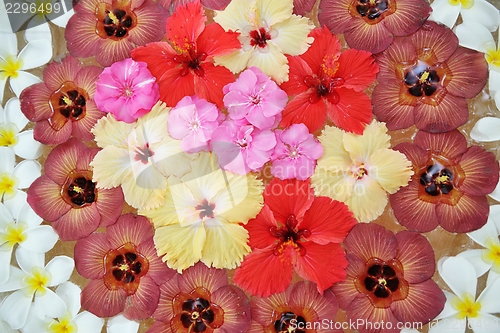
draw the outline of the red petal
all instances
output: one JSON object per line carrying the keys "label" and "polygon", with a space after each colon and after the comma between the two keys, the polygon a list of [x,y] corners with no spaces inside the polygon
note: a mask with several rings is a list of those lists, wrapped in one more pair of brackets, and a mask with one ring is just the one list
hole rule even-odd
{"label": "red petal", "polygon": [[369,24],[362,18],[358,17],[354,17],[349,23],[344,32],[344,36],[349,47],[355,49],[364,50],[375,54],[383,51],[390,45],[393,39],[393,36],[389,30],[381,22],[373,24]]}
{"label": "red petal", "polygon": [[274,244],[278,239],[270,233],[270,229],[277,226],[277,224],[273,214],[268,205],[264,205],[262,209],[256,217],[256,218],[250,220],[244,227],[248,231],[249,235],[249,246],[253,249],[259,248],[262,249]]}
{"label": "red petal", "polygon": [[462,155],[459,161],[459,164],[465,174],[463,181],[460,186],[460,190],[470,195],[485,195],[491,193],[495,188],[498,182],[499,171],[499,167],[494,154],[486,151],[482,148],[477,146],[472,146]]}
{"label": "red petal", "polygon": [[348,49],[341,54],[338,61],[339,63],[339,67],[334,77],[344,78],[344,82],[343,87],[350,88],[359,91],[366,89],[369,85],[373,83],[379,70],[379,67],[371,53],[364,51],[360,51],[352,49]]}
{"label": "red petal", "polygon": [[451,73],[451,78],[446,88],[450,94],[466,98],[471,98],[479,94],[486,84],[488,77],[488,64],[485,59],[483,53],[461,47],[459,47],[453,55],[448,60],[446,64]]}
{"label": "red petal", "polygon": [[224,86],[235,81],[234,74],[229,71],[226,67],[220,66],[215,66],[211,63],[206,62],[201,64],[204,74],[202,77],[194,74],[194,89],[197,96],[217,105],[220,109],[224,107],[223,99],[224,95],[222,90]]}
{"label": "red petal", "polygon": [[486,224],[489,212],[489,204],[486,196],[475,196],[464,194],[455,206],[453,206],[446,204],[439,204],[436,208],[436,214],[440,224],[444,229],[450,232],[463,233],[474,231]]}
{"label": "red petal", "polygon": [[61,240],[64,241],[77,240],[87,236],[91,233],[96,230],[100,222],[100,216],[96,205],[94,204],[80,208],[72,208],[58,220],[52,223],[52,226],[58,234]]}
{"label": "red petal", "polygon": [[410,64],[416,63],[417,59],[417,52],[414,46],[408,38],[396,38],[390,46],[383,52],[377,55],[377,62],[380,68],[380,72],[377,77],[378,82],[384,82],[394,80],[399,81],[405,79],[403,77],[405,70],[404,68]]}
{"label": "red petal", "polygon": [[348,89],[341,87],[334,90],[338,95],[339,99],[338,103],[334,104],[327,101],[327,114],[336,126],[348,132],[351,132],[362,135],[366,124],[370,123],[373,117],[370,98],[363,92],[357,92],[352,89]]}
{"label": "red petal", "polygon": [[393,79],[378,83],[372,94],[373,113],[379,121],[386,122],[387,129],[392,130],[403,129],[412,126],[414,123],[414,103],[411,99],[407,98],[407,94],[402,94],[402,89],[406,88],[394,78]]}
{"label": "red petal", "polygon": [[211,302],[216,304],[224,310],[224,322],[220,329],[222,331],[240,333],[245,333],[250,326],[251,321],[250,302],[244,292],[234,285],[229,285],[216,290],[212,295]]}
{"label": "red petal", "polygon": [[183,97],[187,96],[191,96],[195,94],[194,80],[194,76],[191,72],[184,76],[179,75],[183,71],[183,67],[176,67],[165,71],[157,81],[159,85],[160,96],[160,100],[166,103],[166,105],[172,107],[176,105]]}
{"label": "red petal", "polygon": [[310,185],[309,179],[305,181],[295,180],[297,179],[287,180],[281,180],[277,178],[274,178],[266,187],[264,193],[264,201],[269,207],[273,213],[275,219],[283,224],[285,224],[290,215],[294,215],[298,221],[302,220],[305,213],[310,208],[314,198],[314,193]]}
{"label": "red petal", "polygon": [[301,15],[302,16],[311,11],[316,1],[314,0],[294,0],[294,8],[293,13],[297,15]]}
{"label": "red petal", "polygon": [[[356,324],[354,328],[358,330],[361,333],[399,333],[401,329],[397,327],[398,320],[394,315],[390,308],[378,308],[373,306],[367,295],[363,294],[359,294],[351,303],[347,310],[347,318],[352,321],[361,324],[359,325]],[[383,321],[385,329],[382,330],[376,323],[382,323]]]}
{"label": "red petal", "polygon": [[57,146],[49,154],[45,163],[45,174],[58,184],[64,184],[67,179],[68,175],[76,169],[79,154],[88,148],[80,141],[75,139],[70,139],[65,143]]}
{"label": "red petal", "polygon": [[375,224],[368,224],[362,223],[354,226],[353,228],[344,241],[344,246],[346,253],[354,255],[366,262],[372,258],[378,258],[385,261],[391,260],[396,256],[397,246],[397,241],[393,233],[382,226]]}
{"label": "red petal", "polygon": [[97,35],[95,30],[96,26],[96,16],[92,11],[87,13],[77,13],[69,20],[65,30],[65,36],[67,48],[72,56],[86,58],[95,55],[96,50],[100,50],[103,40]]}
{"label": "red petal", "polygon": [[312,95],[317,93],[311,90],[308,90],[296,96],[289,102],[283,112],[283,117],[279,125],[285,128],[290,126],[293,124],[302,123],[306,125],[311,133],[323,127],[326,120],[326,107],[325,102],[321,99],[315,103],[311,103],[310,99]]}
{"label": "red petal", "polygon": [[359,276],[364,273],[366,269],[365,264],[362,260],[357,257],[353,255],[347,254],[346,258],[348,261],[348,265],[346,269],[346,277],[345,281],[335,284],[332,288],[333,292],[334,292],[340,307],[344,310],[348,308],[350,304],[359,293],[355,284],[355,279]]}
{"label": "red petal", "polygon": [[396,36],[406,36],[417,31],[420,26],[426,21],[432,11],[432,9],[426,0],[398,0],[396,11],[391,15],[386,16],[383,21],[386,27]]}
{"label": "red petal", "polygon": [[446,299],[443,292],[433,280],[429,279],[424,282],[416,284],[410,284],[407,298],[403,300],[394,302],[392,303],[390,308],[397,319],[402,322],[420,323],[425,324],[434,318],[443,310]]}
{"label": "red petal", "polygon": [[240,267],[235,271],[234,278],[234,283],[249,293],[261,297],[266,297],[274,293],[283,292],[291,283],[293,272],[291,261],[288,257],[275,255],[271,246],[265,249],[256,249],[245,257]]}
{"label": "red petal", "polygon": [[172,279],[168,280],[160,286],[160,296],[158,306],[152,316],[157,320],[168,322],[173,318],[173,300],[181,291],[178,286],[178,278],[182,275],[176,274]]}
{"label": "red petal", "polygon": [[323,295],[319,294],[315,285],[306,281],[299,281],[293,285],[293,288],[290,293],[289,299],[289,303],[292,308],[313,309],[317,317],[317,321],[330,320],[334,321],[338,309],[338,305],[335,296],[331,290],[325,291]]}
{"label": "red petal", "polygon": [[455,96],[449,93],[447,93],[437,106],[423,103],[416,105],[414,114],[416,127],[427,132],[436,133],[446,132],[456,128],[466,123],[469,116],[467,101],[464,98]]}
{"label": "red petal", "polygon": [[318,16],[320,26],[327,26],[332,33],[339,34],[343,34],[348,24],[351,19],[350,9],[352,1],[350,0],[322,0],[319,5]]}
{"label": "red petal", "polygon": [[140,283],[135,293],[127,298],[123,315],[130,320],[140,320],[149,318],[153,313],[157,307],[160,293],[158,285],[147,275],[140,278]]}
{"label": "red petal", "polygon": [[414,179],[409,182],[408,186],[402,188],[397,192],[389,197],[391,206],[394,212],[395,217],[401,225],[411,230],[416,230],[420,232],[427,232],[435,229],[438,224],[438,220],[436,216],[436,205],[422,200],[421,201],[418,195],[418,188],[419,184],[417,180]]}
{"label": "red petal", "polygon": [[419,171],[420,168],[426,164],[429,158],[428,152],[417,145],[409,142],[404,142],[395,146],[393,149],[398,151],[404,154],[411,162],[414,168],[414,172]]}
{"label": "red petal", "polygon": [[61,196],[61,187],[45,175],[44,174],[32,183],[27,192],[27,201],[36,214],[43,218],[45,220],[51,222],[55,221],[68,212],[72,207],[64,201]]}
{"label": "red petal", "polygon": [[449,132],[438,134],[432,134],[422,131],[418,131],[414,139],[414,143],[424,149],[453,160],[458,160],[467,150],[467,142],[463,134],[459,130],[454,130]]}
{"label": "red petal", "polygon": [[56,131],[50,126],[49,121],[43,120],[36,123],[34,127],[34,136],[35,140],[47,145],[56,145],[61,144],[67,141],[70,137],[72,133],[72,126],[71,121],[67,121],[60,130]]}
{"label": "red petal", "polygon": [[298,256],[294,266],[296,271],[302,278],[317,283],[317,289],[321,294],[335,283],[344,281],[346,277],[346,273],[345,269],[348,264],[345,254],[340,244],[331,243],[324,245],[317,244],[313,242],[305,242],[301,243],[305,250],[305,255]]}
{"label": "red petal", "polygon": [[147,218],[139,215],[134,217],[132,214],[127,214],[120,216],[116,223],[108,227],[107,230],[108,239],[112,248],[117,248],[129,242],[137,246],[143,242],[152,238],[154,234],[152,226]]}
{"label": "red petal", "polygon": [[81,293],[81,303],[82,309],[86,310],[102,318],[114,316],[124,310],[127,296],[126,292],[121,289],[109,290],[104,284],[103,278],[96,280],[90,280]]}
{"label": "red petal", "polygon": [[309,35],[314,38],[314,41],[305,53],[304,53],[299,57],[306,62],[311,69],[313,73],[318,73],[322,72],[321,66],[324,62],[324,58],[326,55],[330,56],[339,55],[341,48],[340,42],[336,36],[331,34],[327,27],[322,28],[317,28],[311,31]]}
{"label": "red petal", "polygon": [[160,285],[166,281],[170,279],[175,275],[175,271],[169,268],[163,263],[161,259],[157,254],[154,243],[152,239],[143,242],[137,246],[137,251],[148,259],[149,265],[147,275],[154,280],[157,285]]}
{"label": "red petal", "polygon": [[147,63],[148,70],[150,71],[152,75],[156,77],[157,81],[161,78],[164,73],[169,70],[180,64],[176,62],[173,59],[177,54],[170,44],[166,42],[154,42],[156,43],[151,43],[146,46],[135,48],[131,53],[132,58],[136,61],[139,61]]}
{"label": "red petal", "polygon": [[98,279],[103,277],[105,273],[104,270],[104,257],[111,248],[107,239],[105,233],[94,233],[85,238],[78,240],[75,245],[74,252],[75,265],[77,272],[85,278],[92,279]]}
{"label": "red petal", "polygon": [[49,104],[50,95],[54,92],[49,90],[46,86],[44,82],[30,86],[23,90],[20,96],[21,106],[21,110],[26,117],[31,121],[36,122],[50,118],[53,112]]}
{"label": "red petal", "polygon": [[80,139],[84,141],[90,141],[94,140],[94,136],[91,132],[91,130],[95,125],[99,119],[106,115],[106,113],[99,111],[93,100],[87,101],[86,112],[85,116],[77,121],[72,121],[72,133],[74,137]]}
{"label": "red petal", "polygon": [[171,41],[174,46],[186,51],[189,49],[191,43],[195,43],[197,39],[205,28],[205,23],[207,19],[205,15],[202,7],[199,1],[187,4],[186,5],[177,7],[175,12],[167,19],[166,26],[167,27],[166,34],[167,38]]}
{"label": "red petal", "polygon": [[357,222],[352,213],[344,203],[334,200],[328,197],[316,197],[308,211],[306,212],[303,221],[299,224],[300,229],[307,229],[312,233],[307,238],[308,241],[323,245],[331,242],[336,243],[340,243],[344,240],[348,233]]}
{"label": "red petal", "polygon": [[216,23],[208,24],[197,40],[197,50],[198,54],[203,53],[210,57],[224,55],[229,53],[237,49],[241,48],[241,44],[238,39],[239,33],[233,32],[226,32],[220,25]]}
{"label": "red petal", "polygon": [[217,269],[213,268],[209,268],[203,263],[200,262],[189,268],[183,272],[182,276],[180,276],[178,281],[180,290],[188,292],[198,287],[205,287],[208,291],[213,292],[229,284],[228,283],[227,274],[225,270]]}
{"label": "red petal", "polygon": [[[431,21],[427,21],[415,33],[409,36],[419,55],[420,60],[428,60],[429,56],[432,63],[440,63],[445,61],[454,53],[458,46],[458,39],[454,33],[447,26]],[[428,50],[432,50],[429,54]]]}
{"label": "red petal", "polygon": [[396,257],[400,262],[404,269],[404,279],[411,284],[420,283],[431,278],[435,271],[435,260],[433,248],[427,239],[418,233],[405,230],[395,234],[398,242],[398,253]]}
{"label": "red petal", "polygon": [[281,84],[280,87],[282,89],[290,96],[297,95],[309,89],[309,88],[305,83],[304,78],[307,76],[312,76],[314,75],[311,69],[307,63],[301,57],[297,56],[293,57],[287,56],[289,68],[289,80]]}

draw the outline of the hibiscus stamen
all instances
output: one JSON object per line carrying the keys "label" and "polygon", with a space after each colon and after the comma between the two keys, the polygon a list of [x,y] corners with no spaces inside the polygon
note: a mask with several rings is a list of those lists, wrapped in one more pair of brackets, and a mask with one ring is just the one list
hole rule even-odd
{"label": "hibiscus stamen", "polygon": [[85,207],[92,204],[96,199],[97,194],[96,191],[95,184],[92,180],[91,175],[74,172],[69,175],[66,181],[62,187],[61,194],[62,198],[69,204],[75,208],[80,208]]}
{"label": "hibiscus stamen", "polygon": [[452,172],[447,168],[438,162],[427,167],[426,171],[421,174],[420,179],[420,183],[425,189],[426,193],[432,196],[437,196],[441,194],[449,194],[453,189],[453,181],[454,177]]}
{"label": "hibiscus stamen", "polygon": [[249,35],[251,39],[250,41],[250,45],[252,46],[256,46],[261,48],[265,48],[267,45],[267,41],[272,39],[271,33],[267,32],[265,28],[262,27],[258,29],[250,31]]}
{"label": "hibiscus stamen", "polygon": [[386,12],[390,9],[390,0],[358,0],[358,4],[356,6],[356,10],[361,16],[366,18],[371,21],[376,19]]}
{"label": "hibiscus stamen", "polygon": [[136,147],[136,154],[135,159],[136,161],[140,161],[141,163],[146,164],[148,163],[150,157],[152,157],[155,153],[149,147],[149,143],[147,143],[143,146],[145,147]]}
{"label": "hibiscus stamen", "polygon": [[206,218],[214,218],[215,214],[214,215],[214,210],[216,206],[215,203],[210,203],[205,199],[203,199],[202,203],[196,206],[195,209],[200,211],[199,216],[199,218],[203,220]]}

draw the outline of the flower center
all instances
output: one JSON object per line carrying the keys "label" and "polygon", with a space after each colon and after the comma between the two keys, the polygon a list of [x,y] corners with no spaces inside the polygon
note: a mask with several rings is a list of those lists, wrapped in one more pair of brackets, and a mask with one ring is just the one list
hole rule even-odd
{"label": "flower center", "polygon": [[335,88],[344,84],[344,80],[341,78],[333,78],[328,76],[321,78],[314,76],[306,75],[303,80],[305,85],[313,89],[314,93],[310,94],[309,98],[309,102],[312,104],[316,103],[324,97],[326,97],[331,104],[336,104],[340,101],[338,94],[335,90]]}
{"label": "flower center", "polygon": [[426,171],[421,174],[420,179],[420,183],[425,189],[426,193],[432,196],[438,196],[442,194],[448,195],[453,189],[453,181],[454,177],[452,172],[448,169],[438,162],[427,167]]}
{"label": "flower center", "polygon": [[[298,327],[305,328],[306,324],[305,318],[301,316],[297,316],[294,312],[285,312],[281,314],[279,319],[274,322],[274,331],[277,333],[303,333],[307,332],[303,329],[299,329]],[[293,323],[290,322],[295,319]]]}
{"label": "flower center", "polygon": [[24,288],[26,295],[32,295],[37,293],[37,296],[43,296],[46,292],[46,286],[50,283],[51,279],[51,274],[48,272],[43,270],[38,267],[34,267],[29,275],[24,277],[21,282]]}
{"label": "flower center", "polygon": [[136,291],[139,285],[140,278],[146,274],[149,268],[149,262],[145,256],[137,252],[135,245],[131,243],[127,243],[117,249],[111,250],[104,256],[105,268],[104,282],[110,290],[122,289],[127,292],[128,295],[133,295]]}
{"label": "flower center", "polygon": [[302,244],[303,238],[309,237],[312,233],[307,229],[296,230],[296,226],[298,222],[294,215],[290,215],[287,219],[285,225],[280,227],[276,227],[274,226],[270,228],[270,232],[272,236],[278,239],[278,243],[276,245],[273,250],[274,254],[278,256],[282,254],[289,246],[293,248],[299,255],[303,256],[306,254],[306,250]]}
{"label": "flower center", "polygon": [[250,44],[252,47],[256,46],[260,48],[265,48],[267,45],[267,41],[272,39],[271,33],[267,32],[265,28],[262,27],[258,29],[250,31],[249,34],[250,40]]}
{"label": "flower center", "polygon": [[52,320],[50,324],[48,326],[48,332],[51,333],[76,333],[77,331],[77,327],[75,323],[71,321],[71,316],[68,312],[68,314],[62,318],[58,320]]}
{"label": "flower center", "polygon": [[467,9],[471,8],[474,4],[474,0],[448,0],[451,5],[457,6],[461,4],[462,7],[466,9]]}
{"label": "flower center", "polygon": [[468,293],[464,293],[460,299],[457,295],[451,301],[450,303],[454,310],[460,311],[454,316],[458,319],[463,319],[467,317],[470,318],[474,318],[478,316],[480,309],[481,311],[481,306],[480,302],[475,302],[474,297]]}
{"label": "flower center", "polygon": [[92,180],[92,176],[90,172],[85,173],[77,172],[71,172],[68,176],[62,188],[61,194],[63,199],[74,208],[82,208],[90,205],[96,201],[96,197],[97,195],[96,191],[95,184]]}
{"label": "flower center", "polygon": [[86,111],[86,102],[89,98],[87,92],[77,86],[72,82],[64,82],[59,89],[52,94],[49,100],[49,105],[53,113],[49,121],[52,128],[57,131],[61,129],[65,125],[68,120],[77,121],[85,117]]}
{"label": "flower center", "polygon": [[440,78],[436,70],[423,61],[418,61],[417,65],[409,69],[404,76],[404,80],[408,87],[408,92],[412,95],[416,97],[427,96],[429,97],[434,95],[439,88],[441,87]]}
{"label": "flower center", "polygon": [[4,173],[0,173],[0,198],[3,200],[7,199],[11,199],[15,196],[17,191],[17,187],[19,182],[17,178],[13,176],[8,173],[2,172]]}
{"label": "flower center", "polygon": [[350,175],[357,180],[363,179],[362,178],[366,175],[368,175],[368,172],[365,167],[363,163],[356,163],[350,166],[349,173]]}
{"label": "flower center", "polygon": [[375,23],[378,18],[382,19],[386,14],[392,13],[391,2],[388,0],[358,0],[354,1],[355,7],[356,12],[367,20],[368,22]]}
{"label": "flower center", "polygon": [[136,161],[140,161],[141,163],[146,164],[149,162],[149,158],[153,156],[154,156],[155,153],[149,147],[149,143],[147,143],[143,146],[145,147],[136,147],[135,151],[136,151],[135,159]]}
{"label": "flower center", "polygon": [[201,66],[201,64],[207,57],[207,53],[197,53],[195,45],[192,43],[185,48],[176,47],[176,50],[181,53],[173,57],[174,61],[182,65],[183,69],[179,72],[180,76],[184,76],[188,75],[191,71],[195,74],[200,77],[204,77],[204,70]]}
{"label": "flower center", "polygon": [[194,299],[189,299],[184,302],[182,306],[183,314],[182,312],[181,319],[182,325],[186,328],[192,327],[194,332],[204,332],[210,324],[214,322],[215,317],[215,313],[210,307],[210,302],[203,298],[196,298]]}
{"label": "flower center", "polygon": [[483,261],[492,265],[492,270],[496,272],[500,272],[500,243],[497,237],[488,237],[490,238],[486,239],[485,244],[486,249],[483,249],[482,257]]}
{"label": "flower center", "polygon": [[488,49],[485,54],[485,58],[488,63],[493,66],[497,68],[497,69],[500,68],[500,49]]}
{"label": "flower center", "polygon": [[19,132],[16,125],[11,123],[6,123],[8,124],[1,124],[0,127],[0,146],[12,147],[16,145],[18,141],[18,138],[16,137]]}
{"label": "flower center", "polygon": [[23,66],[23,61],[11,55],[8,55],[3,62],[0,58],[0,77],[1,79],[5,79],[9,77],[16,78],[18,77],[18,72]]}
{"label": "flower center", "polygon": [[196,206],[195,209],[199,211],[199,217],[202,221],[206,218],[214,218],[214,210],[216,206],[215,203],[210,203],[205,199],[203,199],[202,203]]}
{"label": "flower center", "polygon": [[7,248],[7,250],[11,249],[17,244],[21,243],[25,241],[27,237],[24,231],[28,229],[27,225],[24,223],[8,223],[5,228],[3,233],[0,233],[0,250],[3,250],[5,245]]}
{"label": "flower center", "polygon": [[105,39],[110,38],[113,40],[119,40],[128,36],[128,32],[137,25],[137,17],[131,9],[130,6],[130,1],[114,1],[111,5],[104,3],[99,4],[96,10],[96,32],[100,37]]}

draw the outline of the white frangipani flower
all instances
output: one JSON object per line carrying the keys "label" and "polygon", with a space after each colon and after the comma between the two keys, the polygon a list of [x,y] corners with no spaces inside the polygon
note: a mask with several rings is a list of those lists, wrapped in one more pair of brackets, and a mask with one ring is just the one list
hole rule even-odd
{"label": "white frangipani flower", "polygon": [[41,165],[36,161],[28,160],[22,161],[16,165],[14,152],[11,148],[5,147],[0,147],[0,200],[9,200],[15,198],[19,191],[19,190],[28,188],[36,178],[40,177],[41,173]]}
{"label": "white frangipani flower", "polygon": [[495,31],[498,27],[500,23],[500,16],[497,8],[486,0],[435,0],[430,4],[433,10],[429,18],[431,20],[442,23],[451,28],[455,25],[455,24],[460,13],[463,22],[476,22],[481,24],[491,31]]}
{"label": "white frangipani flower", "polygon": [[107,324],[107,333],[137,333],[139,328],[139,323],[135,321],[132,321],[127,319],[121,314],[115,316],[108,319]]}
{"label": "white frangipani flower", "polygon": [[5,283],[9,277],[11,258],[14,247],[17,244],[20,248],[39,253],[45,253],[53,248],[58,239],[58,236],[51,226],[45,225],[40,225],[43,220],[31,208],[26,202],[16,216],[13,215],[4,204],[0,203],[0,270],[3,274],[0,274],[0,284]]}
{"label": "white frangipani flower", "polygon": [[13,149],[15,154],[20,157],[26,159],[35,159],[41,156],[42,152],[42,144],[35,140],[33,134],[33,129],[22,131],[28,123],[29,121],[20,110],[20,102],[18,98],[10,98],[5,105],[5,109],[0,106],[0,146],[9,147]]}
{"label": "white frangipani flower", "polygon": [[[475,269],[465,258],[457,257],[449,257],[438,264],[439,272],[442,278],[454,293],[443,290],[447,299],[444,309],[435,319],[438,322],[429,329],[429,333],[440,333],[444,332],[457,333],[464,333],[466,327],[470,327],[475,333],[483,333],[492,332],[491,329],[498,320],[498,318],[492,314],[500,313],[500,279],[492,280],[476,299],[475,297],[476,293],[477,281]],[[488,322],[490,327],[486,329]]]}
{"label": "white frangipani flower", "polygon": [[54,318],[63,317],[66,312],[66,305],[62,299],[53,291],[48,287],[54,287],[69,280],[74,267],[74,260],[66,256],[56,256],[44,266],[44,254],[41,254],[29,251],[23,248],[19,248],[16,252],[17,263],[21,269],[11,266],[9,278],[7,282],[0,286],[0,292],[15,291],[7,297],[6,297],[0,306],[0,319],[6,322],[14,329],[19,329],[25,326],[32,303],[34,303],[33,313],[40,318],[47,316]]}
{"label": "white frangipani flower", "polygon": [[29,316],[25,326],[20,330],[24,333],[74,333],[78,332],[89,333],[100,333],[104,324],[104,320],[87,311],[83,311],[78,313],[81,307],[80,298],[81,288],[70,282],[65,282],[56,289],[56,294],[63,300],[66,305],[66,311],[63,316],[55,318],[46,317],[42,319],[35,315]]}

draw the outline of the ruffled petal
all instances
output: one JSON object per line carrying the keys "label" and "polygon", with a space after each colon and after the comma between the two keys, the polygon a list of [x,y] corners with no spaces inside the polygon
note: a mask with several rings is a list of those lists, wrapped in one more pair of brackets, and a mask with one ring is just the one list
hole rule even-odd
{"label": "ruffled petal", "polygon": [[278,36],[271,40],[282,53],[294,56],[302,54],[307,51],[314,39],[312,37],[308,37],[309,32],[315,27],[310,23],[309,18],[293,15],[282,22],[276,23],[271,27],[278,32]]}
{"label": "ruffled petal", "polygon": [[302,123],[307,126],[310,132],[314,132],[317,130],[322,128],[326,121],[326,107],[325,102],[321,99],[315,103],[311,103],[310,98],[315,92],[309,90],[304,92],[303,92],[296,96],[289,102],[287,104],[283,112],[283,117],[280,123],[282,127],[286,128],[294,124]]}
{"label": "ruffled petal", "polygon": [[375,54],[383,51],[390,45],[393,40],[393,34],[388,30],[384,24],[377,23],[373,24],[368,24],[362,17],[353,17],[349,22],[345,29],[344,34],[346,41],[350,48],[367,51]]}
{"label": "ruffled petal", "polygon": [[419,284],[431,278],[435,271],[435,261],[433,248],[427,239],[418,233],[407,231],[402,231],[396,234],[398,245],[398,253],[396,257],[400,262],[404,268],[404,279],[411,284]]}
{"label": "ruffled petal", "polygon": [[361,51],[353,49],[348,49],[341,53],[338,60],[339,66],[334,77],[343,78],[345,83],[342,86],[346,88],[353,89],[356,91],[361,91],[367,88],[374,81],[379,68],[374,58],[371,53],[365,51]]}
{"label": "ruffled petal", "polygon": [[127,295],[125,291],[121,289],[111,290],[106,287],[102,279],[90,280],[81,293],[81,304],[82,308],[92,313],[101,318],[114,316],[124,310],[127,297]]}
{"label": "ruffled petal", "polygon": [[399,190],[401,186],[406,186],[409,181],[411,176],[413,175],[411,162],[402,153],[388,149],[380,149],[372,154],[366,161],[365,165],[368,176],[376,181],[384,190],[390,194],[392,194]]}
{"label": "ruffled petal", "polygon": [[267,43],[268,52],[262,52],[256,49],[252,51],[247,67],[256,66],[269,76],[278,84],[288,80],[288,75],[289,67],[287,64],[287,59],[279,49],[272,43]]}
{"label": "ruffled petal", "polygon": [[460,190],[470,195],[485,195],[491,193],[495,188],[498,182],[499,168],[494,154],[486,151],[482,148],[478,146],[471,146],[460,158],[459,164],[465,175],[463,181],[460,186]]}
{"label": "ruffled petal", "polygon": [[344,148],[350,154],[352,161],[363,162],[373,154],[377,150],[390,147],[390,137],[387,133],[387,129],[384,123],[381,123],[373,120],[369,125],[366,126],[362,136],[350,133],[345,133],[343,137]]}
{"label": "ruffled petal", "polygon": [[397,240],[392,232],[377,224],[357,224],[353,228],[344,241],[344,247],[348,255],[353,255],[366,262],[375,257],[385,261],[388,261],[396,257],[397,251]]}
{"label": "ruffled petal", "polygon": [[374,220],[381,215],[384,211],[388,201],[387,194],[377,181],[365,175],[362,179],[356,181],[352,194],[345,202],[349,207],[349,209],[353,212],[356,219],[361,222],[369,222]]}
{"label": "ruffled petal", "polygon": [[488,79],[488,64],[484,58],[484,54],[461,47],[459,47],[453,55],[448,60],[446,64],[451,73],[451,78],[446,87],[447,92],[460,97],[469,98],[475,97],[485,86]]}
{"label": "ruffled petal", "polygon": [[460,156],[464,154],[467,150],[467,142],[463,134],[457,130],[452,131],[440,134],[432,134],[422,131],[418,131],[414,139],[414,143],[425,150],[430,150],[430,151],[453,160],[458,160]]}
{"label": "ruffled petal", "polygon": [[461,233],[477,230],[486,224],[489,211],[489,206],[486,196],[476,196],[464,194],[455,206],[444,204],[440,204],[436,206],[436,215],[441,226],[447,231]]}
{"label": "ruffled petal", "polygon": [[[131,163],[128,151],[122,148],[110,145],[99,151],[90,164],[93,169],[93,181],[98,183],[97,187],[107,189],[119,186],[127,177],[131,177]],[[110,163],[111,160],[115,163]]]}

